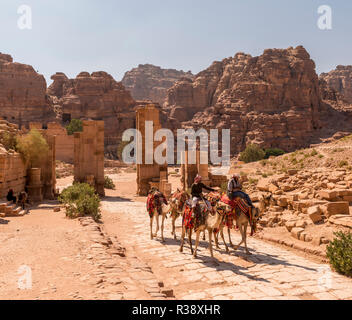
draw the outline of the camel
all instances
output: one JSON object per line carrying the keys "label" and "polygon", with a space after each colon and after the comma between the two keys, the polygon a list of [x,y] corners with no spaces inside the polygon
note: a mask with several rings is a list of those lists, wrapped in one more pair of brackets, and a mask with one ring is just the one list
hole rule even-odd
{"label": "camel", "polygon": [[[200,237],[200,233],[208,230],[209,238],[209,248],[211,257],[213,258],[212,239],[212,235],[213,231],[219,228],[222,221],[223,217],[216,209],[215,213],[211,210],[208,209],[207,205],[203,202],[199,203],[201,212],[205,215],[204,222],[194,231],[194,227],[188,230],[188,234],[191,251],[195,259],[197,256],[197,250],[199,243]],[[183,222],[181,239],[180,252],[183,252],[184,239],[186,232],[186,226]],[[191,238],[192,236],[192,231],[196,232],[195,250],[193,250]],[[185,220],[185,212],[183,218]]]}
{"label": "camel", "polygon": [[[250,251],[248,250],[247,243],[247,229],[250,222],[246,214],[241,211],[239,207],[236,207],[236,223],[238,227],[241,234],[241,242],[237,245],[233,245],[231,239],[231,235],[230,228],[228,228],[228,233],[230,245],[236,251],[240,246],[240,245],[244,243],[246,252],[246,254],[251,255]],[[252,210],[252,223],[251,227],[253,232],[255,232],[257,222],[259,218],[260,210],[255,206]],[[223,228],[224,229],[227,216],[226,216],[220,227],[219,232],[221,236],[225,246],[227,253],[229,250],[224,238]],[[226,212],[230,212],[234,209],[232,207],[224,203],[221,203],[221,209]],[[219,249],[218,238],[217,235],[215,238],[216,246]]]}
{"label": "camel", "polygon": [[[151,239],[152,241],[154,237],[156,238],[160,228],[159,227],[159,219],[160,215],[162,216],[161,231],[161,238],[162,242],[165,242],[164,237],[164,222],[168,212],[170,212],[170,206],[167,202],[165,196],[159,191],[155,189],[151,190],[148,196],[147,203],[147,208],[149,212],[150,220],[150,229]],[[153,233],[153,222],[155,218],[157,224],[156,231],[157,232]]]}
{"label": "camel", "polygon": [[173,235],[175,240],[177,239],[176,234],[175,227],[175,223],[178,218],[182,215],[185,210],[186,203],[189,198],[190,198],[189,194],[185,191],[180,191],[178,188],[177,191],[172,195],[171,195],[169,203],[170,207],[170,211],[172,222],[172,230],[171,234]]}

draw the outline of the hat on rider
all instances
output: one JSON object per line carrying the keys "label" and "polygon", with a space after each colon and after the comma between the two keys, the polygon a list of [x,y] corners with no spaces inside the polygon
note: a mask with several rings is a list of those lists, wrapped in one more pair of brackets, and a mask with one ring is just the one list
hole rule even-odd
{"label": "hat on rider", "polygon": [[195,178],[194,183],[198,183],[202,181],[202,177],[199,175],[198,174]]}
{"label": "hat on rider", "polygon": [[240,177],[240,175],[236,173],[237,174],[233,174],[232,178],[239,179]]}

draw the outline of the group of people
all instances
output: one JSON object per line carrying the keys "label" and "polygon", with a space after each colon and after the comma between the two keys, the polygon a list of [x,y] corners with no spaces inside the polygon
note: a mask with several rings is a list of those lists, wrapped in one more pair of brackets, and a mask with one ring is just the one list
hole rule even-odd
{"label": "group of people", "polygon": [[[203,200],[206,204],[209,210],[213,210],[210,202],[203,197],[203,189],[210,191],[216,191],[216,190],[205,185],[202,181],[202,176],[197,175],[191,187],[192,202],[192,206],[195,216],[200,214],[199,210],[200,210],[198,205],[199,201]],[[240,175],[234,174],[228,183],[227,190],[227,195],[231,201],[237,197],[244,199],[251,208],[254,206],[248,194],[242,190],[242,185],[240,179]]]}

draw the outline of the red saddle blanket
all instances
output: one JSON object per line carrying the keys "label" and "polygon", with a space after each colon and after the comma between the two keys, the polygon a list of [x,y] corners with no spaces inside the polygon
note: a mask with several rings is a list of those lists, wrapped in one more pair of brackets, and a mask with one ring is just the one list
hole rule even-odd
{"label": "red saddle blanket", "polygon": [[223,195],[221,199],[222,202],[232,207],[233,208],[239,207],[240,208],[242,212],[247,213],[249,212],[249,209],[250,207],[244,199],[240,198],[236,198],[232,200],[231,201],[227,195]]}

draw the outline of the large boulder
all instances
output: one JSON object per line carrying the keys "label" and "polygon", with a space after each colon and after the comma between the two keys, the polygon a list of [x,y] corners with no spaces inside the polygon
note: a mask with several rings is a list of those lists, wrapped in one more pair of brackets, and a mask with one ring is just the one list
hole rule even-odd
{"label": "large boulder", "polygon": [[328,203],[322,206],[322,210],[325,216],[328,217],[332,216],[333,215],[349,215],[349,203],[347,202],[330,202],[332,203]]}

